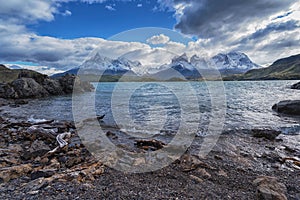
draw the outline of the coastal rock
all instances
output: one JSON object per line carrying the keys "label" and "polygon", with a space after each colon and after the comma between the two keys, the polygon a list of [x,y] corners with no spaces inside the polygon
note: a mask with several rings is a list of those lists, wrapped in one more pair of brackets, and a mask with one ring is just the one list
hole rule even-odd
{"label": "coastal rock", "polygon": [[[5,80],[0,80],[0,98],[10,99],[14,99],[37,98],[46,97],[50,95],[59,95],[70,94],[73,92],[80,93],[93,91],[94,88],[89,82],[81,81],[78,76],[66,74],[65,76],[55,79],[50,78],[46,75],[30,70],[21,70],[17,71],[2,67],[8,74],[7,76],[4,74],[2,79],[5,79]],[[8,77],[7,80],[4,77]]]}
{"label": "coastal rock", "polygon": [[16,94],[14,88],[10,87],[8,84],[0,83],[0,98],[6,98],[4,99],[15,98],[16,96]]}
{"label": "coastal rock", "polygon": [[49,93],[38,83],[33,79],[31,78],[23,78],[13,81],[11,84],[17,94],[16,98],[37,98],[49,96]]}
{"label": "coastal rock", "polygon": [[286,186],[283,184],[276,181],[278,180],[274,177],[265,176],[261,176],[254,180],[253,182],[257,187],[257,199],[262,200],[287,200],[287,198],[285,194],[287,190]]}
{"label": "coastal rock", "polygon": [[90,83],[82,81],[77,77],[74,75],[67,74],[64,76],[59,78],[58,80],[61,86],[63,91],[67,94],[69,94],[73,92],[79,93],[93,91],[94,89],[94,88]]}
{"label": "coastal rock", "polygon": [[42,84],[43,82],[48,76],[34,71],[28,70],[23,70],[19,73],[18,77],[19,79],[24,78],[29,78],[34,79],[37,83]]}
{"label": "coastal rock", "polygon": [[285,100],[287,101],[282,101],[276,104],[272,107],[273,110],[279,113],[290,115],[300,115],[300,100]]}
{"label": "coastal rock", "polygon": [[61,86],[59,81],[57,80],[55,80],[47,78],[47,79],[44,80],[42,86],[43,84],[43,87],[47,90],[49,94],[54,95],[63,95],[64,93],[64,92]]}
{"label": "coastal rock", "polygon": [[295,89],[300,90],[300,82],[297,83],[291,86],[291,89]]}
{"label": "coastal rock", "polygon": [[262,138],[273,141],[274,140],[275,140],[277,136],[281,134],[281,131],[270,130],[264,129],[252,129],[251,132],[252,132],[252,136],[258,138]]}

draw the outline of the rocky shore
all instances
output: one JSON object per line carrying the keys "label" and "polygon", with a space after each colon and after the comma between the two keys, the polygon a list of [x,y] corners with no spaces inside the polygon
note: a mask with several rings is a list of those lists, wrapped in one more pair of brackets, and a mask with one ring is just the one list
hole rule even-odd
{"label": "rocky shore", "polygon": [[77,93],[93,91],[94,88],[89,82],[81,81],[80,78],[74,75],[67,74],[57,79],[53,79],[43,74],[34,71],[26,70],[14,70],[6,68],[4,65],[0,65],[0,73],[1,77],[0,81],[0,98],[9,99],[17,99],[38,98],[50,96],[69,94],[72,94],[73,91]]}
{"label": "rocky shore", "polygon": [[[137,199],[295,199],[300,199],[300,135],[284,135],[277,131],[271,130],[242,130],[223,133],[214,149],[204,158],[199,157],[198,154],[203,138],[198,136],[183,156],[167,167],[157,171],[140,174],[131,174],[114,170],[104,165],[90,154],[83,145],[72,122],[44,121],[32,123],[15,119],[0,117],[0,151],[1,155],[0,170],[0,199],[7,199]],[[130,141],[136,143],[135,148],[128,148],[130,151],[147,152],[162,148],[165,144],[156,140]],[[106,134],[116,145],[127,149],[126,145],[122,141],[122,132],[111,129]]]}

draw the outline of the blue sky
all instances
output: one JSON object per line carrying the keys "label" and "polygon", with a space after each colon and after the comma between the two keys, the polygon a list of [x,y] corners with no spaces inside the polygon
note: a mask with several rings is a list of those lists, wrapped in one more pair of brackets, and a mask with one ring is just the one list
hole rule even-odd
{"label": "blue sky", "polygon": [[[156,10],[154,10],[158,5],[156,1],[135,1],[131,2],[121,2],[97,4],[91,4],[79,2],[63,3],[60,8],[61,12],[70,11],[70,15],[56,15],[55,20],[48,22],[43,21],[28,27],[40,35],[49,36],[68,39],[84,37],[96,37],[107,38],[124,31],[141,27],[160,27],[172,29],[177,20],[173,16],[174,12],[167,12]],[[114,10],[109,10],[108,8],[112,8]]]}
{"label": "blue sky", "polygon": [[170,61],[174,55],[179,55],[186,53],[190,56],[195,54],[204,57],[232,51],[238,51],[246,53],[253,61],[261,65],[266,66],[280,58],[300,53],[300,0],[256,0],[248,1],[226,0],[109,0],[18,0],[11,1],[0,0],[0,63],[9,64],[23,64],[30,65],[31,69],[42,70],[46,73],[52,73],[77,67],[94,52],[98,51],[105,56],[115,58],[126,55],[131,55],[131,59],[139,61],[146,66],[155,63],[159,65]]}

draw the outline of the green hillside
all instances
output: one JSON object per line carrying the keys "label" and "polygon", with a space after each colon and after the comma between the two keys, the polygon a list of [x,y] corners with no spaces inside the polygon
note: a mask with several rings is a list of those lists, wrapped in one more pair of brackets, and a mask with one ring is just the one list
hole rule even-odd
{"label": "green hillside", "polygon": [[10,69],[6,67],[5,66],[0,64],[0,83],[9,83],[15,80],[20,77],[23,77],[32,78],[36,80],[38,82],[42,81],[47,75],[44,75],[40,73],[31,70],[23,69]]}
{"label": "green hillside", "polygon": [[227,77],[230,78],[234,80],[294,80],[299,80],[300,78],[300,54],[296,55],[278,60],[276,61],[270,66],[266,68],[263,68],[251,70],[242,75],[238,76]]}

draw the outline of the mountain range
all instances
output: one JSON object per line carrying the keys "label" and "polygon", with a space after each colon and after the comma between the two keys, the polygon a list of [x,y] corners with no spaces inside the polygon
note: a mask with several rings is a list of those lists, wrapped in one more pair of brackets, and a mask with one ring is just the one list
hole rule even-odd
{"label": "mountain range", "polygon": [[59,77],[68,73],[73,74],[77,74],[80,68],[80,75],[94,75],[115,76],[123,76],[126,72],[126,76],[132,76],[147,77],[148,79],[159,80],[181,79],[196,80],[202,78],[201,74],[199,73],[199,69],[204,70],[210,70],[213,68],[218,69],[223,75],[240,74],[252,69],[260,68],[260,66],[252,62],[246,54],[238,52],[231,52],[227,54],[219,54],[211,58],[207,59],[194,55],[190,58],[185,54],[179,56],[175,56],[170,63],[163,64],[157,67],[156,70],[150,69],[141,73],[142,64],[137,61],[131,61],[124,56],[116,59],[112,59],[101,55],[98,53],[95,54],[85,61],[84,61],[82,65],[77,68],[72,69],[60,74],[53,75],[53,77]]}

